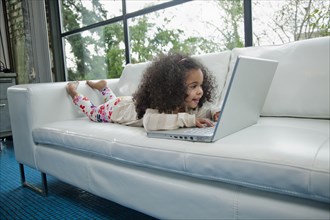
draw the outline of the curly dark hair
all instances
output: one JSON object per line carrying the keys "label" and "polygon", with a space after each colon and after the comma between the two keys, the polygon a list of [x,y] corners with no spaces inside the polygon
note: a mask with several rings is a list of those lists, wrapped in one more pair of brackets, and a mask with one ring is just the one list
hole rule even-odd
{"label": "curly dark hair", "polygon": [[216,87],[215,82],[215,77],[199,62],[188,55],[177,53],[171,53],[167,55],[162,54],[155,58],[154,60],[144,73],[138,89],[133,95],[133,99],[135,103],[137,115],[139,119],[143,117],[147,108],[158,109],[159,113],[171,113],[179,108],[181,108],[187,95],[187,88],[185,84],[186,76],[189,71],[195,69],[200,69],[203,74],[203,85],[202,83],[203,94],[198,105],[200,108],[206,101],[213,102],[214,91]]}

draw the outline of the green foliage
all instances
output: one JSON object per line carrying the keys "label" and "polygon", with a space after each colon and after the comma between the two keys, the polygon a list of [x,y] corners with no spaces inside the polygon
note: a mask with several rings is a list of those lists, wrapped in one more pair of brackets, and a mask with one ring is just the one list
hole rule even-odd
{"label": "green foliage", "polygon": [[150,28],[152,28],[154,24],[148,22],[148,20],[146,16],[142,16],[142,17],[132,19],[131,23],[136,23],[135,25],[131,25],[129,28],[130,37],[131,57],[131,62],[133,63],[146,61],[151,59],[152,57],[152,52],[150,46],[150,42],[147,36],[147,33]]}
{"label": "green foliage", "polygon": [[330,6],[329,1],[321,0],[288,0],[276,14],[274,20],[276,27],[274,28],[278,34],[284,36],[290,41],[292,34],[294,37],[294,41],[298,40],[311,38],[315,37],[328,36],[330,35],[330,25],[329,16]]}
{"label": "green foliage", "polygon": [[[104,71],[105,73],[105,65],[104,56],[98,55],[98,52],[102,54],[103,49],[102,40],[96,40],[94,35],[101,36],[99,30],[90,30],[86,37],[82,34],[76,34],[65,38],[66,50],[71,49],[65,53],[70,55],[66,58],[67,62],[70,66],[75,66],[72,68],[67,68],[68,80],[77,80],[97,78],[105,78]],[[95,4],[92,10],[84,7],[82,0],[62,0],[63,27],[65,31],[73,30],[83,26],[103,20],[107,17],[98,0],[93,0],[94,4]],[[90,47],[91,48],[97,53],[91,53]]]}
{"label": "green foliage", "polygon": [[230,0],[228,1],[218,0],[218,6],[224,10],[225,14],[222,18],[224,24],[225,25],[216,29],[221,33],[221,34],[224,39],[224,41],[225,49],[230,50],[237,47],[244,47],[244,43],[241,36],[239,34],[239,26],[243,24],[244,23],[243,16],[244,15],[243,10],[243,1],[239,0]]}
{"label": "green foliage", "polygon": [[[129,28],[130,35],[131,50],[132,54],[131,61],[133,63],[148,61],[158,54],[162,53],[173,52],[181,52],[189,54],[193,54],[213,52],[218,48],[217,44],[200,37],[188,37],[184,39],[184,31],[180,29],[176,29],[172,30],[166,29],[166,25],[160,26],[153,22],[149,21],[146,16],[143,16],[133,19],[133,23],[137,23]],[[167,22],[171,22],[168,19]]]}
{"label": "green foliage", "polygon": [[314,9],[311,13],[306,16],[306,20],[308,20],[308,28],[310,33],[316,32],[321,36],[329,36],[330,34],[330,2],[327,6],[325,5],[321,5],[320,8],[314,8]]}
{"label": "green foliage", "polygon": [[107,74],[106,78],[117,78],[120,76],[123,69],[125,57],[125,49],[120,47],[121,43],[123,44],[124,38],[123,27],[122,23],[115,23],[105,27],[103,30],[104,39],[106,55],[106,61],[105,63],[107,67]]}
{"label": "green foliage", "polygon": [[[122,22],[118,22],[104,27],[103,29],[90,30],[85,33],[73,35],[66,38],[66,42],[69,46],[70,50],[65,53],[71,57],[66,57],[67,63],[70,62],[73,67],[67,68],[69,80],[95,79],[98,78],[117,78],[121,75],[125,62],[124,36]],[[203,38],[199,37],[193,37],[183,38],[184,34],[182,29],[167,30],[165,26],[157,26],[155,29],[156,24],[148,20],[147,16],[132,18],[129,29],[131,53],[131,62],[134,63],[148,61],[152,59],[157,54],[171,51],[182,52],[190,54],[205,53],[212,52],[219,49],[218,45]],[[65,30],[72,30],[105,19],[105,12],[98,0],[93,0],[94,5],[92,10],[84,7],[81,0],[64,0],[62,9],[64,16],[64,20],[63,24]],[[171,22],[166,17],[165,22]]]}
{"label": "green foliage", "polygon": [[[241,30],[243,23],[243,0],[214,0],[218,2],[218,7],[225,13],[221,17],[221,27],[216,24],[209,24],[214,26],[219,34],[222,41],[216,43],[202,37],[190,36],[186,36],[183,30],[179,28],[173,29],[168,29],[166,24],[171,23],[171,18],[165,17],[163,25],[156,24],[152,19],[148,18],[148,14],[130,19],[129,24],[130,47],[131,61],[133,63],[142,62],[151,60],[154,56],[160,53],[166,53],[170,51],[177,52],[182,52],[190,54],[198,54],[226,50],[230,50],[237,47],[244,47],[244,42],[239,30]],[[120,77],[125,63],[125,51],[123,25],[121,21],[100,28],[90,29],[82,33],[69,36],[65,38],[67,71],[69,80],[95,79],[98,78],[115,78]],[[295,40],[320,36],[329,36],[329,17],[330,5],[328,1],[320,0],[287,0],[281,9],[277,12],[274,20],[275,24],[274,31],[278,35],[286,42],[283,38],[287,37],[289,39],[293,35]],[[68,31],[106,20],[107,11],[103,7],[99,0],[91,0],[92,5],[91,9],[84,6],[85,0],[62,0],[63,30]],[[157,17],[161,17],[159,12],[155,12]]]}

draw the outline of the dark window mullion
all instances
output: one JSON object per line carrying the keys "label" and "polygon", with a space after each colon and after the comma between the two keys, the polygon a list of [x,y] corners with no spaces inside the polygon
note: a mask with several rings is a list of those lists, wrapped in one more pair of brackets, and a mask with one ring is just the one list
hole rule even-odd
{"label": "dark window mullion", "polygon": [[188,2],[193,1],[191,0],[172,0],[174,1],[167,2],[160,4],[152,6],[142,9],[138,11],[132,12],[126,15],[127,19],[143,15],[154,12],[160,10],[164,9],[178,5]]}
{"label": "dark window mullion", "polygon": [[54,68],[55,78],[56,83],[57,82],[62,81],[66,81],[66,73],[65,75],[66,70],[65,69],[63,49],[63,43],[62,38],[60,33],[61,31],[60,17],[59,4],[57,1],[48,0],[46,3],[47,5],[48,3],[50,24],[52,32],[51,39],[52,43]]}
{"label": "dark window mullion", "polygon": [[62,33],[61,32],[61,37],[67,37],[67,36],[75,34],[88,30],[103,26],[114,23],[119,21],[123,21],[123,16],[119,16],[103,21],[97,23],[82,27],[83,28],[78,28],[74,30],[69,31]]}
{"label": "dark window mullion", "polygon": [[244,29],[245,43],[245,47],[248,47],[253,45],[253,39],[252,22],[252,9],[251,0],[244,0]]}
{"label": "dark window mullion", "polygon": [[127,64],[131,62],[130,51],[130,40],[128,24],[127,17],[127,12],[126,0],[122,0],[123,19],[124,37],[125,48],[125,52],[126,64]]}

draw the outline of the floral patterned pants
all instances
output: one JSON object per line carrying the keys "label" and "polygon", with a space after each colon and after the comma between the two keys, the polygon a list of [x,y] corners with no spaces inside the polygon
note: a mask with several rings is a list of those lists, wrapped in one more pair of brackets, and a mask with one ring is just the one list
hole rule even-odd
{"label": "floral patterned pants", "polygon": [[113,110],[114,106],[115,106],[120,102],[120,98],[117,98],[115,94],[107,87],[102,88],[104,89],[99,90],[102,95],[104,102],[104,103],[98,106],[96,106],[86,97],[80,94],[74,97],[73,102],[74,104],[78,106],[87,117],[91,120],[97,122],[111,122],[111,117]]}

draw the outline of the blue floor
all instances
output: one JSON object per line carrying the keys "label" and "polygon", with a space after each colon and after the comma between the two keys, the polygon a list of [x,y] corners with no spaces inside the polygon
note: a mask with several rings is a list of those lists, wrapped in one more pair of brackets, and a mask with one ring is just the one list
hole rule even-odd
{"label": "blue floor", "polygon": [[[3,143],[3,149],[0,153],[0,219],[76,219],[142,219],[155,219],[107,200],[101,198],[75,187],[69,185],[60,181],[53,177],[47,175],[48,189],[48,196],[44,197],[26,188],[22,187],[20,182],[19,167],[14,156],[14,152],[11,139]],[[40,173],[30,168],[25,168],[26,177],[26,181],[40,186]]]}

